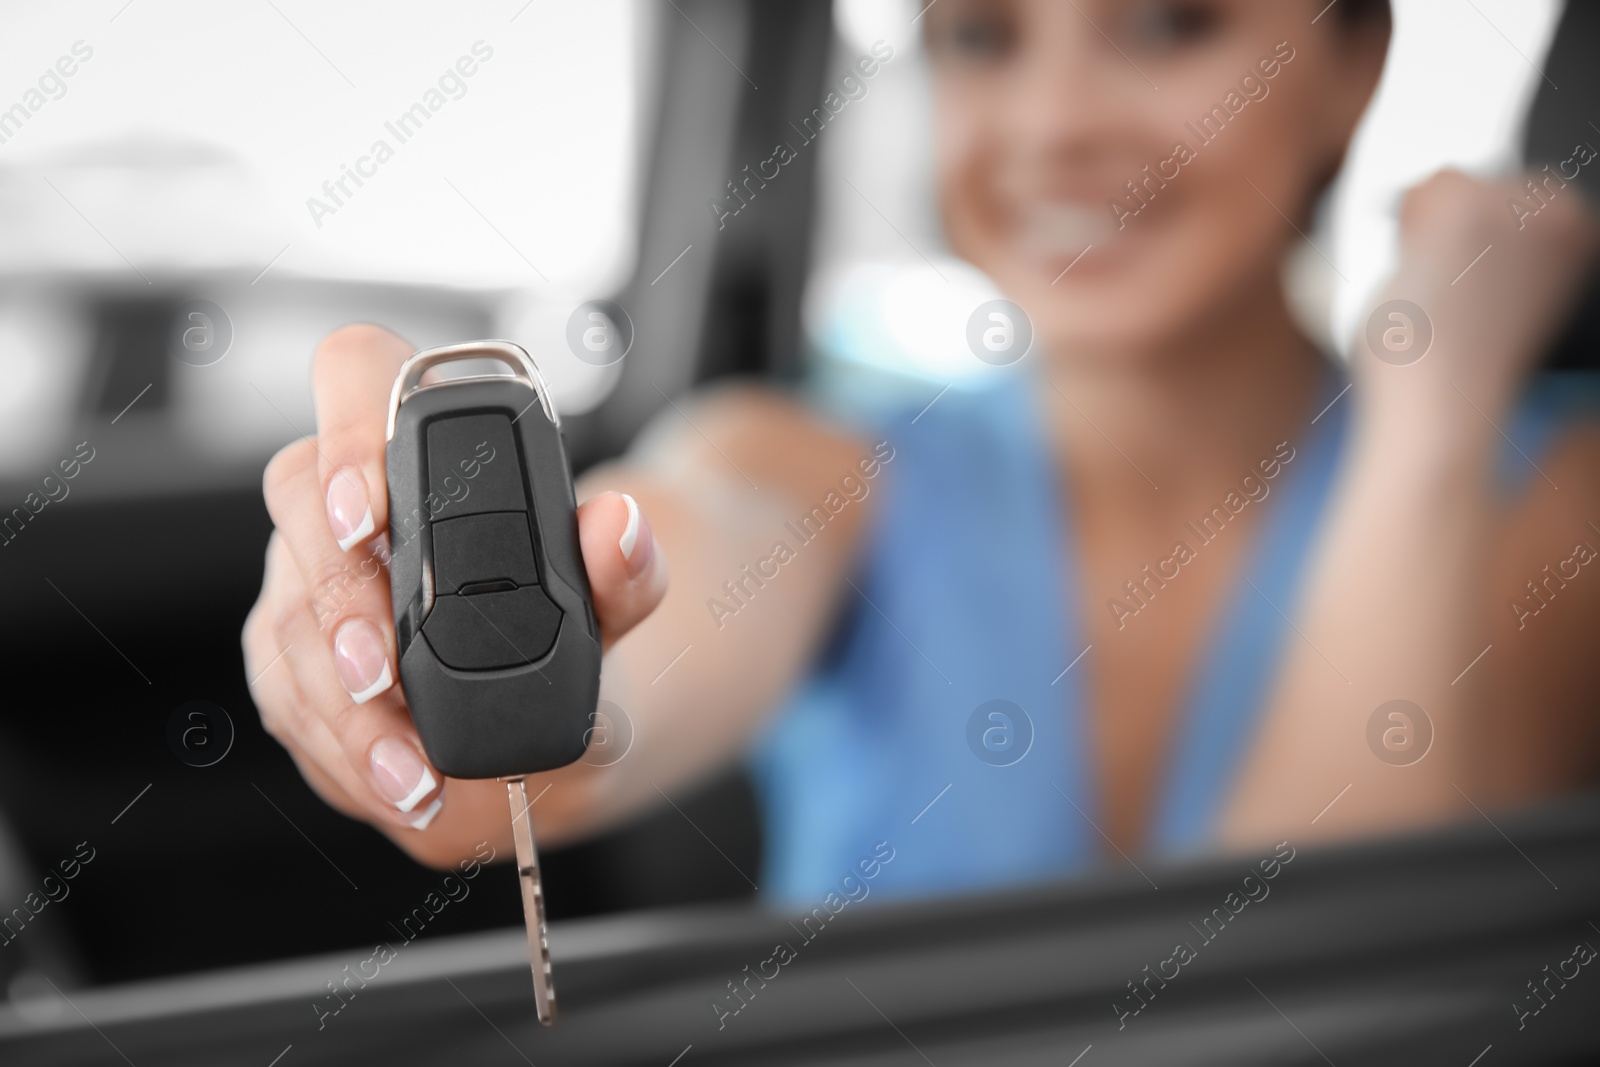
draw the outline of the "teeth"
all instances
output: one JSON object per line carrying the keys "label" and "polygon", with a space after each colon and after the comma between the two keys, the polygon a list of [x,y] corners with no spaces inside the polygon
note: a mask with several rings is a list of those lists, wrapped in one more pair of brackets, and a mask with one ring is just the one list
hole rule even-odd
{"label": "teeth", "polygon": [[1051,203],[1034,205],[1025,211],[1022,218],[1021,235],[1025,247],[1035,254],[1043,256],[1077,255],[1088,245],[1108,240],[1114,231],[1108,208],[1069,204]]}

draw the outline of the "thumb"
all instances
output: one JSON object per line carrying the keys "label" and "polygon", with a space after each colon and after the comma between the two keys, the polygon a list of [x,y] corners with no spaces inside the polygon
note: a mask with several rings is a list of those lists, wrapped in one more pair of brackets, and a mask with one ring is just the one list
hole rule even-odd
{"label": "thumb", "polygon": [[591,588],[603,649],[607,650],[659,605],[668,585],[668,568],[647,521],[636,501],[626,493],[606,492],[587,500],[577,510],[580,544]]}

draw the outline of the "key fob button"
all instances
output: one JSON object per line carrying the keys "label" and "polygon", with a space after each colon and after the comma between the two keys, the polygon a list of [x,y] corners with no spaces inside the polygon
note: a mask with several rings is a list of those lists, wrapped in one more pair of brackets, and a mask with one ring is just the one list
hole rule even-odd
{"label": "key fob button", "polygon": [[435,419],[427,424],[428,489],[427,507],[431,517],[442,519],[492,512],[527,510],[529,505],[510,418],[502,413],[461,415]]}
{"label": "key fob button", "polygon": [[517,511],[490,513],[436,521],[430,526],[436,590],[439,595],[456,594],[463,588],[498,581],[508,581],[517,586],[537,586],[539,581],[527,513]]}
{"label": "key fob button", "polygon": [[456,670],[485,670],[506,668],[536,662],[548,654],[560,628],[562,613],[537,585],[438,597],[421,631],[441,663]]}

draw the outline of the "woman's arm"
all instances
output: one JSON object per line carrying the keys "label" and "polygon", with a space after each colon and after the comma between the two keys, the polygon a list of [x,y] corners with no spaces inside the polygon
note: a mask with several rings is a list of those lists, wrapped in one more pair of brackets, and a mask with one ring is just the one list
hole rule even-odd
{"label": "woman's arm", "polygon": [[[1410,193],[1402,213],[1402,265],[1377,302],[1406,298],[1425,309],[1435,337],[1422,360],[1402,367],[1380,362],[1359,338],[1352,362],[1357,410],[1341,476],[1317,547],[1276,694],[1221,829],[1228,844],[1340,835],[1438,820],[1482,804],[1554,789],[1583,766],[1572,749],[1596,740],[1581,724],[1582,696],[1600,682],[1600,660],[1573,653],[1571,641],[1507,641],[1510,599],[1523,590],[1513,576],[1561,543],[1565,559],[1600,497],[1600,452],[1589,439],[1566,443],[1514,504],[1497,490],[1495,467],[1517,388],[1562,321],[1594,248],[1593,227],[1573,187],[1519,231],[1506,203],[1526,190],[1446,172]],[[1567,635],[1600,623],[1600,573],[1591,596],[1570,596]],[[1383,703],[1410,700],[1427,716],[1382,720],[1369,736],[1369,722]],[[1422,758],[1384,747],[1414,743],[1431,722],[1432,746]],[[1519,731],[1539,736],[1508,744]]]}
{"label": "woman's arm", "polygon": [[[824,629],[866,510],[849,508],[775,577],[745,597],[749,605],[719,624],[706,603],[769,553],[786,520],[796,519],[848,473],[868,446],[823,426],[796,405],[748,388],[667,409],[646,444],[625,460],[589,474],[580,484],[580,542],[607,653],[601,695],[623,709],[636,735],[626,756],[607,768],[580,762],[530,781],[537,831],[548,841],[589,832],[644,806],[729,758],[756,728],[762,714],[799,672]],[[395,642],[381,533],[387,526],[383,439],[389,387],[412,346],[376,326],[338,330],[320,345],[312,368],[319,437],[288,445],[269,465],[263,483],[274,526],[261,596],[242,635],[248,677],[265,726],[290,752],[310,784],[334,807],[381,829],[417,860],[452,865],[486,838],[509,855],[509,815],[503,787],[495,781],[445,780],[426,764],[399,685],[356,699],[386,667],[396,683]],[[638,524],[629,535],[634,513],[621,492],[637,500]]]}
{"label": "woman's arm", "polygon": [[[538,828],[554,840],[591,831],[662,800],[662,795],[725,764],[744,750],[769,711],[800,676],[827,632],[874,499],[870,496],[840,512],[812,542],[802,545],[787,530],[827,497],[872,454],[871,444],[826,427],[800,406],[754,387],[740,386],[664,411],[627,458],[585,475],[579,496],[607,489],[633,494],[648,514],[671,561],[672,583],[659,607],[613,648],[606,660],[601,697],[623,708],[635,727],[634,748],[617,765],[598,772],[582,763],[552,775],[551,808]],[[795,551],[785,562],[773,550],[780,540]]]}

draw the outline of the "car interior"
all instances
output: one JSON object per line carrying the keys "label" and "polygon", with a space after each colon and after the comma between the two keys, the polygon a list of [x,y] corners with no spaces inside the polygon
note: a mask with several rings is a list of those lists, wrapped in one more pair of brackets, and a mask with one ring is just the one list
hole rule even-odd
{"label": "car interior", "polygon": [[[256,716],[238,630],[257,595],[270,526],[260,476],[271,453],[311,425],[304,375],[315,338],[343,321],[384,321],[420,347],[529,327],[529,351],[558,336],[505,279],[464,285],[230,263],[183,266],[142,280],[121,265],[38,253],[26,223],[6,224],[19,246],[0,263],[0,344],[60,356],[33,412],[11,405],[20,458],[5,465],[0,497],[21,501],[59,452],[84,466],[69,496],[8,533],[0,559],[1,641],[10,670],[0,727],[0,904],[23,899],[62,860],[83,865],[70,900],[42,911],[0,951],[0,1059],[7,1063],[543,1063],[1231,1063],[1584,1063],[1600,1055],[1600,979],[1545,980],[1600,934],[1600,792],[1505,817],[1278,857],[1288,875],[1269,889],[1281,902],[1235,932],[1197,928],[1200,979],[1151,983],[1174,926],[1208,919],[1251,868],[1228,857],[1105,869],[1073,882],[867,909],[825,937],[761,906],[744,872],[761,868],[762,828],[749,771],[737,766],[622,827],[540,857],[565,1017],[545,1032],[528,1011],[523,905],[510,874],[493,870],[444,907],[345,1019],[308,1008],[342,989],[362,946],[381,945],[442,877],[322,802]],[[705,194],[770,152],[771,131],[808,110],[852,49],[833,3],[677,0],[639,16],[627,248],[601,294],[627,310],[635,337],[629,358],[571,387],[593,397],[562,415],[567,452],[577,472],[622,454],[642,429],[686,391],[749,378],[794,388],[821,364],[918,396],[934,389],[820,350],[814,278],[832,230],[820,152],[803,152],[759,192],[766,210],[720,219]],[[1565,158],[1574,126],[1593,125],[1600,10],[1566,3],[1516,148],[1531,165]],[[275,369],[201,385],[167,354],[176,310],[203,298],[296,356]],[[59,165],[156,181],[234,166],[191,145],[108,141]],[[173,759],[174,714],[191,700],[225,710],[225,772]],[[797,945],[807,969],[748,995],[774,1005],[739,1021],[717,1010],[778,941]],[[1592,278],[1579,311],[1545,362],[1552,369],[1595,371],[1600,344],[1600,294]],[[0,217],[23,220],[52,195],[0,152]],[[586,206],[570,199],[546,207],[581,227]],[[1137,1024],[1133,1017],[1164,995],[1183,1000]],[[1575,181],[1600,198],[1592,167]],[[195,428],[223,428],[215,446]]]}

